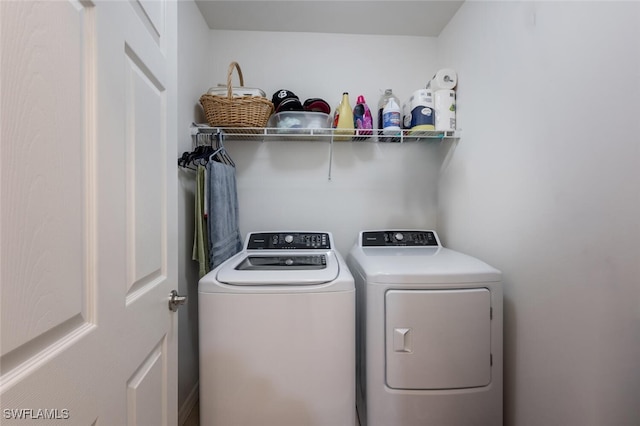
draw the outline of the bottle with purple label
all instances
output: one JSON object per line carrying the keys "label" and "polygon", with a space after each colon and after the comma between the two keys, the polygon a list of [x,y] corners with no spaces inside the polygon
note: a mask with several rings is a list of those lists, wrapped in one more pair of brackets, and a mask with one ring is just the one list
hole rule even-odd
{"label": "bottle with purple label", "polygon": [[[357,99],[357,103],[353,110],[354,122],[354,126],[356,130],[356,134],[359,136],[363,135],[368,136],[372,135],[372,130],[373,126],[372,117],[369,107],[366,103],[363,95],[359,95]],[[355,140],[363,140],[367,139],[367,137],[356,137]]]}

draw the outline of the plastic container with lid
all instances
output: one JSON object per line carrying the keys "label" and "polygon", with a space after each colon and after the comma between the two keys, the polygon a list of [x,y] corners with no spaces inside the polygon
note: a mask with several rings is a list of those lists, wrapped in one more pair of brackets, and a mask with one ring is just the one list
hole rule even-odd
{"label": "plastic container with lid", "polygon": [[328,134],[330,131],[332,121],[330,115],[321,112],[299,111],[283,111],[272,115],[269,119],[267,126],[273,133],[282,134],[307,134],[311,135]]}

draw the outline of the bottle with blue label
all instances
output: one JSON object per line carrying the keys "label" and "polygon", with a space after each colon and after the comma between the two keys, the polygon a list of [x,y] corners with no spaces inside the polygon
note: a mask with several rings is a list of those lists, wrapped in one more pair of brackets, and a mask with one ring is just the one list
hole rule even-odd
{"label": "bottle with blue label", "polygon": [[388,142],[392,141],[394,142],[400,140],[401,124],[401,112],[399,99],[393,94],[392,89],[386,89],[378,105],[378,129],[381,130],[379,140]]}
{"label": "bottle with blue label", "polygon": [[387,101],[393,94],[391,89],[386,89],[384,93],[380,98],[378,103],[377,120],[377,129],[381,130],[383,129],[382,120],[383,111],[385,104],[386,106]]}

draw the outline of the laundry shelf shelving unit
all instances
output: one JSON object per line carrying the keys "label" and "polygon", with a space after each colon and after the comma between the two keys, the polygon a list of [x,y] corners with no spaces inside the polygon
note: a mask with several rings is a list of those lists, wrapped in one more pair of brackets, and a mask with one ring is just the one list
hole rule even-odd
{"label": "laundry shelf shelving unit", "polygon": [[265,142],[274,141],[313,141],[329,143],[329,162],[328,179],[331,180],[333,153],[333,143],[381,143],[385,144],[392,143],[425,142],[437,142],[460,138],[460,131],[410,130],[402,130],[393,135],[383,134],[382,130],[377,129],[369,130],[356,130],[350,131],[343,129],[323,128],[311,129],[289,129],[265,127],[213,127],[195,123],[190,127],[191,134],[194,139],[194,146],[210,143],[211,135],[223,134],[225,140],[249,140]]}
{"label": "laundry shelf shelving unit", "polygon": [[216,133],[222,132],[227,139],[248,139],[265,141],[300,140],[315,140],[329,142],[335,141],[360,142],[401,143],[415,141],[430,141],[448,138],[460,138],[459,131],[411,130],[403,130],[392,136],[383,134],[380,129],[366,130],[354,130],[350,132],[344,129],[324,128],[309,129],[295,128],[290,129],[263,127],[213,127],[197,124],[191,126],[191,135]]}

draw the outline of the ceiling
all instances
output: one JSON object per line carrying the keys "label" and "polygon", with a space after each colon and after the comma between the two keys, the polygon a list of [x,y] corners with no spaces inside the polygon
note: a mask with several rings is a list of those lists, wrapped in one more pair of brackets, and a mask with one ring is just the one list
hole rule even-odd
{"label": "ceiling", "polygon": [[330,0],[312,0],[280,1],[262,0],[258,1],[240,0],[195,0],[210,29],[221,30],[240,30],[361,34],[424,36],[437,37],[464,1],[452,0],[429,1],[377,0],[370,1],[360,0],[334,1]]}

